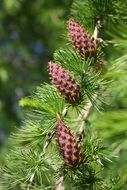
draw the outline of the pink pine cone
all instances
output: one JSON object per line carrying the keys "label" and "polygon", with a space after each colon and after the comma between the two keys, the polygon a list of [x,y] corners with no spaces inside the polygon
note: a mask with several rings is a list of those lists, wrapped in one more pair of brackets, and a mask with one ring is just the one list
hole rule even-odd
{"label": "pink pine cone", "polygon": [[80,162],[82,158],[82,153],[80,144],[77,140],[73,134],[72,135],[70,131],[67,127],[63,122],[64,121],[58,121],[57,125],[56,126],[56,136],[57,140],[60,150],[61,154],[66,165],[68,165],[72,167],[73,167],[77,166]]}
{"label": "pink pine cone", "polygon": [[86,60],[89,57],[96,56],[97,50],[97,46],[96,48],[97,41],[93,38],[91,38],[88,32],[81,26],[76,22],[72,20],[69,20],[67,25],[70,39],[71,42],[74,47],[80,55],[81,57],[85,57]]}
{"label": "pink pine cone", "polygon": [[65,97],[66,101],[67,101],[72,104],[78,103],[81,99],[82,98],[81,93],[80,86],[76,84],[75,80],[72,77],[69,72],[59,65],[55,63],[51,62],[47,63],[49,64],[48,69],[49,67],[49,73],[51,77],[52,82],[57,88],[61,94]]}

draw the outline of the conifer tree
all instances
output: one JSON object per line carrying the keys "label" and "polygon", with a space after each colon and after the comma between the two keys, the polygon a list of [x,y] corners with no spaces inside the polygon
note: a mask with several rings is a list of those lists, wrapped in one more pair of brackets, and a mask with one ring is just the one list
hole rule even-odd
{"label": "conifer tree", "polygon": [[[50,84],[45,83],[36,88],[32,95],[21,100],[20,105],[26,109],[24,117],[23,127],[17,130],[11,137],[9,141],[11,148],[8,153],[4,155],[6,159],[0,169],[2,174],[0,178],[3,190],[7,189],[18,190],[16,189],[27,190],[38,190],[42,189],[47,190],[49,189],[64,190],[107,190],[126,189],[127,175],[123,172],[120,178],[114,171],[114,175],[110,175],[115,157],[116,146],[112,145],[113,141],[112,137],[120,133],[115,130],[110,134],[105,137],[102,131],[98,137],[98,130],[107,130],[105,126],[103,128],[101,121],[99,127],[92,127],[97,125],[96,118],[96,113],[100,116],[104,109],[108,109],[106,103],[107,99],[112,99],[105,96],[111,96],[118,84],[119,80],[125,80],[125,75],[119,78],[115,81],[117,74],[124,70],[125,56],[115,60],[109,49],[113,45],[105,46],[114,38],[109,32],[117,22],[121,16],[121,22],[118,26],[125,26],[127,21],[126,16],[122,15],[121,6],[120,1],[98,0],[74,0],[71,10],[70,16],[67,20],[66,27],[66,42],[65,46],[55,51],[53,58],[48,64],[48,71],[51,82]],[[120,149],[125,150],[123,143]],[[121,64],[120,70],[118,70],[118,64]],[[117,40],[118,45],[122,41]],[[88,116],[91,116],[90,120],[88,122]],[[109,55],[109,59],[104,58]],[[108,123],[105,118],[103,121]],[[126,130],[122,127],[121,131]]]}

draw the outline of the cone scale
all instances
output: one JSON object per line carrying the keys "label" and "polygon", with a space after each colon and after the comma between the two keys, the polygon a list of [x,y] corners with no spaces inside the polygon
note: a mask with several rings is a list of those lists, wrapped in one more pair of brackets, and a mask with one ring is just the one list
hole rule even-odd
{"label": "cone scale", "polygon": [[70,131],[68,127],[62,122],[64,121],[58,121],[57,125],[56,126],[56,138],[59,146],[60,152],[62,156],[65,163],[65,165],[67,165],[71,167],[76,167],[80,162],[82,158],[82,153],[80,144],[75,137]]}
{"label": "cone scale", "polygon": [[62,95],[65,97],[66,101],[70,103],[70,104],[74,104],[79,102],[80,101],[82,97],[80,87],[72,77],[68,71],[59,65],[50,61],[48,64],[48,66],[49,74],[53,84],[54,84],[61,94]]}

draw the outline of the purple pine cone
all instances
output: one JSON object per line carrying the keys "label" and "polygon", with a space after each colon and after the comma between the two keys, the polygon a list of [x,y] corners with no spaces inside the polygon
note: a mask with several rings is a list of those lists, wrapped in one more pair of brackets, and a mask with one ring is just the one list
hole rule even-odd
{"label": "purple pine cone", "polygon": [[80,86],[76,84],[75,80],[73,79],[69,72],[62,67],[55,63],[51,62],[47,63],[49,64],[49,73],[51,77],[52,82],[57,88],[61,94],[65,97],[66,101],[70,103],[70,104],[74,104],[79,102],[80,101],[82,97],[81,93]]}
{"label": "purple pine cone", "polygon": [[67,25],[70,39],[71,42],[74,47],[80,55],[81,57],[85,57],[86,60],[89,57],[96,57],[97,51],[97,43],[96,39],[90,37],[89,33],[81,26],[76,22],[72,20],[69,20]]}
{"label": "purple pine cone", "polygon": [[56,136],[57,140],[60,150],[61,154],[63,157],[65,164],[71,167],[76,167],[80,162],[82,158],[82,153],[80,144],[77,140],[73,134],[72,135],[70,131],[67,127],[63,122],[64,121],[58,121],[57,125],[56,126]]}

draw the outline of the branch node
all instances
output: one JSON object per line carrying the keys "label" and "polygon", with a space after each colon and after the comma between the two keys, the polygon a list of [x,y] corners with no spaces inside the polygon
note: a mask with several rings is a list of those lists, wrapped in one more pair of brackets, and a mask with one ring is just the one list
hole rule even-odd
{"label": "branch node", "polygon": [[62,176],[57,180],[55,185],[56,189],[57,190],[65,190],[64,186],[62,184],[64,179],[64,175]]}

